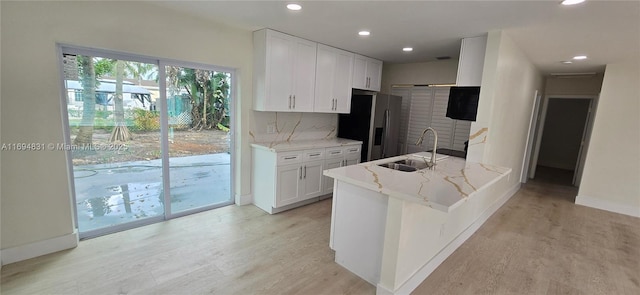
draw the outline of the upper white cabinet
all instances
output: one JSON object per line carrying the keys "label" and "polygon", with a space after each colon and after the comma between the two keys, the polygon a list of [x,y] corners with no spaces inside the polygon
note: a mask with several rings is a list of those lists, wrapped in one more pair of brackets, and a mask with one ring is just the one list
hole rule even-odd
{"label": "upper white cabinet", "polygon": [[382,66],[383,65],[382,61],[363,56],[356,54],[355,57],[353,73],[353,84],[352,88],[375,91],[380,91],[381,80]]}
{"label": "upper white cabinet", "polygon": [[350,111],[353,69],[354,57],[353,53],[342,50],[321,44],[317,45],[317,56],[315,82],[315,95],[314,112],[335,113],[349,113]]}
{"label": "upper white cabinet", "polygon": [[481,86],[482,76],[487,40],[487,36],[482,36],[462,39],[461,49],[460,53],[456,84],[458,86]]}
{"label": "upper white cabinet", "polygon": [[314,91],[316,68],[316,61],[317,43],[267,29],[254,32],[253,36],[254,48],[254,109],[262,111],[307,112],[313,111],[314,103]]}

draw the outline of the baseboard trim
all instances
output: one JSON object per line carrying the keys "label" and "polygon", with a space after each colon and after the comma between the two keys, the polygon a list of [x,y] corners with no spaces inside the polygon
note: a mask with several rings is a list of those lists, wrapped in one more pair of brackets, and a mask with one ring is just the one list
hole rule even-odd
{"label": "baseboard trim", "polygon": [[235,201],[236,205],[241,206],[251,204],[253,203],[253,198],[252,194],[241,195],[237,194],[235,197]]}
{"label": "baseboard trim", "polygon": [[636,217],[640,217],[640,208],[616,203],[601,199],[587,196],[578,195],[575,200],[575,204],[598,209],[612,212],[631,216]]}
{"label": "baseboard trim", "polygon": [[376,295],[393,295],[394,293],[392,291],[385,287],[380,284],[379,283],[376,287]]}
{"label": "baseboard trim", "polygon": [[378,283],[377,294],[409,294],[415,290],[435,269],[470,237],[503,205],[520,189],[521,185],[519,182],[507,191],[477,218],[467,229],[462,232],[446,246],[427,263],[422,267],[410,278],[394,292],[384,293],[389,291]]}
{"label": "baseboard trim", "polygon": [[48,254],[60,251],[77,247],[79,239],[77,230],[70,234],[28,244],[11,248],[3,249],[1,253],[1,264],[4,265],[29,259]]}

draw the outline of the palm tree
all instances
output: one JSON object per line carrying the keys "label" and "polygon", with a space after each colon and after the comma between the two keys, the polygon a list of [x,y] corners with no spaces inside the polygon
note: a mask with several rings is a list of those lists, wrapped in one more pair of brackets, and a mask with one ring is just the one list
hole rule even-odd
{"label": "palm tree", "polygon": [[93,128],[95,116],[96,88],[96,75],[93,57],[89,56],[78,56],[78,60],[80,61],[81,79],[81,83],[83,88],[83,111],[78,133],[74,141],[74,145],[88,145],[92,144]]}
{"label": "palm tree", "polygon": [[115,63],[116,88],[115,90],[114,105],[115,109],[114,112],[115,126],[110,137],[110,142],[120,141],[124,142],[131,139],[131,134],[128,129],[125,122],[124,116],[123,93],[123,78],[124,80],[126,62],[118,59]]}
{"label": "palm tree", "polygon": [[[130,76],[138,81],[138,85],[142,85],[142,80],[153,80],[157,79],[157,67],[152,64],[143,63],[139,62],[126,62],[125,65],[128,76]],[[148,79],[152,77],[154,79]]]}

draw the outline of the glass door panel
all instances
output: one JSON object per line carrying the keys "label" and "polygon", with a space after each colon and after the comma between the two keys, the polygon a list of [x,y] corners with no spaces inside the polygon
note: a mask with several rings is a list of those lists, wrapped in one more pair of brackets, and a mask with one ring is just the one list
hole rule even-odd
{"label": "glass door panel", "polygon": [[166,66],[166,101],[168,124],[168,146],[171,214],[230,204],[232,199],[231,190],[231,169],[229,108],[231,73],[218,71],[176,66]]}
{"label": "glass door panel", "polygon": [[97,231],[107,231],[126,223],[139,222],[156,217],[163,218],[164,214],[160,144],[159,115],[155,109],[155,101],[158,96],[158,87],[155,81],[158,67],[153,64],[66,53],[63,57],[63,67],[69,135],[68,142],[63,146],[57,147],[67,151],[71,157],[77,216],[77,224],[81,237]]}

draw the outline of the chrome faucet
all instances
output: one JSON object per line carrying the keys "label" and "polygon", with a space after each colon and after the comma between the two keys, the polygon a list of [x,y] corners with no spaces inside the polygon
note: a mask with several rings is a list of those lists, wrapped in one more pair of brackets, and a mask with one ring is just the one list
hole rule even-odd
{"label": "chrome faucet", "polygon": [[416,143],[419,147],[422,143],[425,135],[429,130],[433,132],[434,138],[433,148],[431,154],[431,158],[429,162],[424,161],[427,165],[427,169],[435,169],[436,163],[436,153],[438,136],[436,130],[430,127],[428,127],[428,128],[424,130],[419,138]]}

